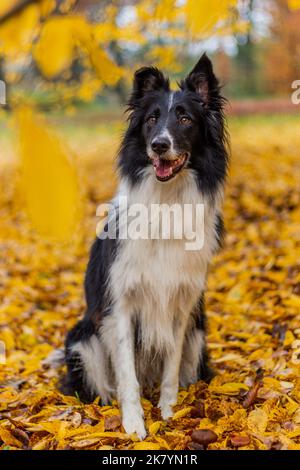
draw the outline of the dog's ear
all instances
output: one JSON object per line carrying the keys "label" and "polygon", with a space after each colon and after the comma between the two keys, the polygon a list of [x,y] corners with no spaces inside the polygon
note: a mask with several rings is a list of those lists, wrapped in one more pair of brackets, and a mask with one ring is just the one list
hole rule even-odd
{"label": "dog's ear", "polygon": [[161,71],[154,67],[143,67],[136,71],[134,77],[133,86],[133,90],[130,102],[132,104],[137,100],[143,97],[145,93],[152,91],[163,89],[167,91],[169,90],[169,79],[165,78]]}
{"label": "dog's ear", "polygon": [[209,103],[212,92],[218,91],[218,81],[215,75],[214,75],[212,63],[206,54],[204,53],[201,57],[198,62],[193,69],[182,83],[181,86],[195,92],[200,95],[201,99],[206,107]]}

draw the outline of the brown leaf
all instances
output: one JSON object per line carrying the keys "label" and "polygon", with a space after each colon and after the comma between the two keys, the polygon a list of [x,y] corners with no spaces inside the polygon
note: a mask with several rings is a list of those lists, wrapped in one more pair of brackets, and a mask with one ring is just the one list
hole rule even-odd
{"label": "brown leaf", "polygon": [[205,416],[205,411],[204,402],[201,400],[200,400],[196,402],[194,407],[192,409],[190,415],[193,418],[204,418]]}
{"label": "brown leaf", "polygon": [[262,369],[259,369],[256,374],[256,377],[254,382],[252,386],[247,393],[245,397],[243,402],[243,406],[244,408],[248,408],[253,404],[254,404],[259,390],[262,385],[263,375],[264,373]]}
{"label": "brown leaf", "polygon": [[204,446],[196,442],[192,442],[194,441],[190,442],[187,446],[188,449],[191,450],[204,450]]}
{"label": "brown leaf", "polygon": [[105,431],[114,431],[118,428],[119,428],[121,424],[121,420],[119,415],[112,415],[114,416],[105,417],[105,423],[104,421]]}
{"label": "brown leaf", "polygon": [[235,447],[241,447],[249,445],[250,441],[250,437],[248,436],[235,435],[230,438],[230,440],[231,444]]}
{"label": "brown leaf", "polygon": [[218,438],[217,434],[213,431],[209,429],[203,429],[199,430],[194,430],[191,435],[192,441],[193,441],[199,444],[206,446],[218,440]]}
{"label": "brown leaf", "polygon": [[71,443],[70,446],[71,447],[75,449],[81,449],[93,446],[93,445],[99,441],[99,439],[97,438],[88,438],[90,439],[85,439]]}
{"label": "brown leaf", "polygon": [[27,433],[23,430],[19,428],[13,428],[12,430],[11,428],[11,433],[21,442],[22,442],[25,447],[28,447],[29,441],[29,437]]}

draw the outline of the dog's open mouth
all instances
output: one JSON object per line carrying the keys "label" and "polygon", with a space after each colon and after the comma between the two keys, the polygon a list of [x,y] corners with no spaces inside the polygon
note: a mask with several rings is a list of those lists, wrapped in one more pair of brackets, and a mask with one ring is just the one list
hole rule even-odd
{"label": "dog's open mouth", "polygon": [[157,179],[160,181],[166,181],[170,179],[176,175],[183,167],[187,159],[188,155],[186,153],[179,156],[175,159],[165,159],[158,156],[151,159]]}

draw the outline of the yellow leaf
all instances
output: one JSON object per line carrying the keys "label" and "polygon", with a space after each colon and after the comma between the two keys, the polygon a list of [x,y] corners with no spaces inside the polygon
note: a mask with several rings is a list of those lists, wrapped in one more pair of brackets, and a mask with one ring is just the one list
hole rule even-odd
{"label": "yellow leaf", "polygon": [[[68,69],[78,55],[78,50],[85,55],[96,74],[98,79],[104,84],[109,85],[113,85],[119,80],[123,73],[122,69],[116,65],[108,55],[99,45],[94,34],[94,26],[90,24],[82,17],[69,15],[64,17],[58,16],[54,16],[48,19],[44,25],[39,39],[33,51],[35,59],[38,65],[45,76],[50,79],[60,74]],[[98,29],[98,35],[100,34]]]}
{"label": "yellow leaf", "polygon": [[[124,440],[128,439],[128,435],[124,433],[118,432],[92,432],[94,433],[89,433],[88,436],[90,438],[109,438],[122,439]],[[83,436],[79,436],[78,439],[81,439],[82,437]],[[76,437],[75,440],[77,439]]]}
{"label": "yellow leaf", "polygon": [[18,2],[18,0],[1,0],[0,11],[0,16],[2,16],[12,9]]}
{"label": "yellow leaf", "polygon": [[155,440],[160,444],[160,448],[164,448],[168,450],[170,450],[170,447],[166,440],[162,438],[159,436],[155,436]]}
{"label": "yellow leaf", "polygon": [[23,446],[23,445],[19,440],[15,438],[11,432],[9,430],[2,427],[0,427],[0,438],[6,445],[13,446],[18,448],[22,448]]}
{"label": "yellow leaf", "polygon": [[156,443],[152,442],[137,442],[134,446],[134,450],[158,450],[160,449],[160,445]]}
{"label": "yellow leaf", "polygon": [[300,296],[299,296],[292,294],[289,298],[285,299],[284,298],[284,303],[286,306],[297,307],[295,308],[300,308]]}
{"label": "yellow leaf", "polygon": [[[39,40],[33,50],[33,54],[36,61],[45,76],[50,79],[61,73],[71,65],[73,61],[76,41],[73,34],[74,28],[74,23],[73,18],[65,17],[56,17],[54,16],[47,20],[43,26]],[[86,24],[83,20],[82,24]]]}
{"label": "yellow leaf", "polygon": [[187,407],[177,411],[173,416],[173,420],[179,419],[184,417],[188,415],[190,412],[192,408],[191,407]]}
{"label": "yellow leaf", "polygon": [[295,438],[300,436],[300,427],[298,427],[298,428],[294,430],[289,433],[288,432],[288,437],[291,438]]}
{"label": "yellow leaf", "polygon": [[48,436],[38,441],[32,448],[32,450],[43,450],[48,449],[50,441],[51,441],[52,437],[53,436]]}
{"label": "yellow leaf", "polygon": [[15,339],[14,335],[12,331],[9,327],[5,327],[0,330],[0,340],[4,342],[6,351],[9,351],[15,347]]}
{"label": "yellow leaf", "polygon": [[228,293],[226,299],[228,302],[232,302],[235,303],[235,302],[239,303],[241,300],[243,293],[244,295],[244,290],[242,285],[240,284],[236,284],[238,285],[234,285],[234,286]]}
{"label": "yellow leaf", "polygon": [[55,435],[58,439],[63,439],[66,435],[67,430],[67,426],[71,423],[64,421],[54,421],[52,422],[42,422],[40,423],[41,427],[51,434]]}
{"label": "yellow leaf", "polygon": [[160,0],[157,4],[154,13],[154,18],[159,21],[167,20],[170,21],[174,16],[175,11],[176,13],[176,1],[174,0]]}
{"label": "yellow leaf", "polygon": [[161,424],[161,422],[159,421],[155,421],[157,422],[153,422],[149,427],[149,433],[150,435],[154,435],[159,431]]}
{"label": "yellow leaf", "polygon": [[29,52],[32,46],[33,41],[38,32],[40,14],[38,5],[33,4],[22,10],[20,13],[4,22],[0,27],[0,53],[11,60],[14,60],[21,55]]}
{"label": "yellow leaf", "polygon": [[251,432],[261,434],[265,432],[268,422],[268,416],[266,412],[261,408],[257,408],[249,413],[247,420],[248,427]]}
{"label": "yellow leaf", "polygon": [[295,339],[295,337],[291,331],[289,329],[286,333],[283,345],[285,346],[283,347],[286,347],[291,346]]}
{"label": "yellow leaf", "polygon": [[46,17],[47,16],[55,9],[56,5],[56,1],[54,0],[44,0],[40,1],[40,9],[42,17]]}
{"label": "yellow leaf", "polygon": [[242,383],[235,382],[231,382],[221,385],[216,385],[210,384],[209,388],[212,393],[230,395],[237,395],[239,394],[241,390],[248,390],[249,388],[248,386]]}
{"label": "yellow leaf", "polygon": [[79,190],[76,172],[73,164],[69,157],[62,148],[60,143],[49,131],[41,118],[33,115],[31,111],[27,109],[18,110],[17,119],[20,136],[22,187],[25,205],[29,216],[33,225],[41,234],[61,240],[69,240],[78,222],[79,212]]}
{"label": "yellow leaf", "polygon": [[85,44],[88,54],[91,63],[98,77],[104,84],[112,86],[112,85],[116,84],[123,74],[122,69],[115,64],[110,58],[106,52],[102,49],[93,41],[89,41],[89,42]]}

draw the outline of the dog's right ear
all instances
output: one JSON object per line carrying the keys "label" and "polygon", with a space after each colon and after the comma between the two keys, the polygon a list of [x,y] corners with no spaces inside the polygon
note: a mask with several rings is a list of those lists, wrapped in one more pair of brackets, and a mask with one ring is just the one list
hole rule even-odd
{"label": "dog's right ear", "polygon": [[135,102],[141,98],[148,92],[154,91],[162,89],[169,91],[169,79],[165,78],[161,71],[154,67],[143,67],[136,71],[134,77],[133,85],[133,89],[129,104],[133,106]]}
{"label": "dog's right ear", "polygon": [[182,83],[181,86],[182,88],[186,88],[198,94],[201,98],[205,107],[209,107],[210,103],[211,93],[218,95],[219,91],[218,85],[218,81],[213,71],[213,67],[212,63],[205,52],[193,69]]}

